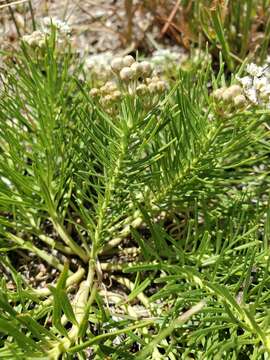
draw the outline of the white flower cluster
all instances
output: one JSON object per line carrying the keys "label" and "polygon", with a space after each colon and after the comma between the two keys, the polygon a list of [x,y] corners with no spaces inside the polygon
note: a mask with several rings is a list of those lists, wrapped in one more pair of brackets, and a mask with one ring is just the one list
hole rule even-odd
{"label": "white flower cluster", "polygon": [[241,107],[247,103],[247,100],[243,93],[241,86],[237,85],[230,85],[232,86],[219,88],[214,91],[213,90],[212,96],[216,101],[227,104],[228,105],[233,105],[237,107]]}
{"label": "white flower cluster", "polygon": [[111,107],[121,100],[122,96],[127,94],[133,96],[137,95],[139,96],[150,95],[143,98],[146,103],[149,99],[158,98],[167,88],[166,82],[153,73],[152,65],[146,61],[137,62],[132,56],[128,55],[124,57],[115,57],[110,61],[111,80],[106,82],[105,84],[99,87],[95,87],[90,90],[90,96],[99,101],[101,105]]}
{"label": "white flower cluster", "polygon": [[24,35],[22,38],[23,41],[33,48],[41,48],[45,45],[46,41],[46,36],[48,36],[49,35],[51,31],[51,27],[54,26],[57,32],[57,41],[58,45],[63,44],[66,39],[70,34],[71,31],[69,26],[67,23],[60,20],[56,18],[50,18],[48,17],[43,19],[43,23],[41,25],[41,29],[33,32],[29,35]]}
{"label": "white flower cluster", "polygon": [[39,30],[37,30],[28,35],[24,35],[22,38],[23,41],[33,48],[40,47],[40,48],[44,46],[46,41],[46,37],[44,33]]}
{"label": "white flower cluster", "polygon": [[105,81],[112,77],[112,73],[110,63],[111,62],[113,58],[113,54],[110,52],[104,52],[104,53],[92,55],[87,58],[85,62],[85,66],[86,70],[90,71],[92,76],[96,79],[103,81]]}
{"label": "white flower cluster", "polygon": [[51,26],[54,26],[57,30],[59,34],[66,35],[70,35],[71,31],[71,29],[67,22],[61,20],[55,17],[45,17],[41,25],[44,33],[45,33],[49,34],[51,30]]}
{"label": "white flower cluster", "polygon": [[269,58],[266,64],[259,66],[253,63],[249,64],[246,68],[247,76],[242,77],[237,77],[237,79],[241,85],[245,95],[252,104],[257,105],[265,106],[269,108],[270,106],[270,69]]}
{"label": "white flower cluster", "polygon": [[178,51],[171,49],[159,49],[155,51],[154,51],[152,55],[151,62],[157,70],[161,72],[165,70],[166,69],[171,68],[182,63],[187,60],[187,55],[186,53],[182,51]]}
{"label": "white flower cluster", "polygon": [[153,68],[150,62],[146,61],[137,62],[132,56],[128,55],[122,58],[119,57],[112,60],[111,67],[113,71],[128,87],[129,93],[132,94],[135,92],[142,95],[148,93],[163,93],[166,89],[166,85],[165,81],[161,80],[157,75],[152,76],[153,74]]}
{"label": "white flower cluster", "polygon": [[112,81],[109,81],[99,88],[92,88],[90,91],[90,95],[94,98],[100,98],[100,102],[102,106],[110,106],[114,103],[120,100],[122,95],[120,91],[118,89],[116,83]]}

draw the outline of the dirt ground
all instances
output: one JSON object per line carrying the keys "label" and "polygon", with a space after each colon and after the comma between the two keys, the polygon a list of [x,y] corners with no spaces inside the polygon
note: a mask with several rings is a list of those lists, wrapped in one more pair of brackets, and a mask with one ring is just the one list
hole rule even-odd
{"label": "dirt ground", "polygon": [[148,54],[159,48],[182,47],[184,42],[181,30],[173,22],[179,22],[180,12],[175,14],[174,9],[175,1],[149,0],[72,0],[57,0],[53,1],[43,0],[27,0],[9,1],[10,7],[5,0],[0,0],[0,33],[4,47],[14,46],[18,37],[33,31],[33,17],[37,27],[44,17],[56,17],[67,22],[72,30],[74,47],[85,54],[94,54],[107,52],[120,53],[131,53],[137,51]]}

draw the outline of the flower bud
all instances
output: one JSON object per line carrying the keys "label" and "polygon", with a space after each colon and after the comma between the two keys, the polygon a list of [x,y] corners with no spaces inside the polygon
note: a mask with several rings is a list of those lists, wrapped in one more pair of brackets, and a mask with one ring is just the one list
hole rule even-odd
{"label": "flower bud", "polygon": [[134,73],[134,77],[140,77],[142,74],[142,68],[140,63],[136,62],[134,62],[130,67],[130,68],[133,72]]}
{"label": "flower bud", "polygon": [[232,94],[230,88],[228,88],[223,92],[222,96],[222,100],[225,102],[230,102],[232,99]]}
{"label": "flower bud", "polygon": [[105,85],[100,88],[101,93],[105,95],[105,94],[109,94],[114,91],[117,90],[116,84],[114,82],[110,81],[109,81],[105,83]]}
{"label": "flower bud", "polygon": [[130,55],[128,55],[124,57],[123,60],[123,65],[127,67],[130,67],[134,62],[135,64],[135,59]]}
{"label": "flower bud", "polygon": [[231,96],[233,97],[241,94],[242,92],[242,88],[238,85],[232,85],[227,89],[230,90]]}
{"label": "flower bud", "polygon": [[119,73],[124,66],[123,59],[124,58],[119,57],[117,57],[111,61],[111,67],[113,71],[118,73],[118,71]]}
{"label": "flower bud", "polygon": [[142,75],[147,76],[151,75],[152,71],[152,67],[150,63],[146,61],[142,61],[140,64],[140,67]]}
{"label": "flower bud", "polygon": [[148,90],[148,88],[145,84],[141,84],[137,86],[136,89],[136,93],[139,95],[143,95],[147,94]]}
{"label": "flower bud", "polygon": [[161,93],[165,91],[166,89],[166,83],[164,81],[160,80],[161,81],[157,81],[156,84],[156,88],[159,93]]}
{"label": "flower bud", "polygon": [[92,88],[90,91],[90,96],[94,97],[94,98],[99,96],[100,94],[100,93],[99,89],[95,88]]}
{"label": "flower bud", "polygon": [[107,106],[111,105],[111,104],[113,101],[113,99],[111,95],[107,95],[103,97],[100,101],[101,105],[103,106]]}
{"label": "flower bud", "polygon": [[237,95],[234,99],[233,101],[235,106],[239,106],[239,107],[244,105],[246,104],[246,100],[245,96],[240,94],[241,95]]}
{"label": "flower bud", "polygon": [[221,88],[214,90],[212,94],[212,95],[214,99],[219,101],[222,100],[222,96],[224,92],[224,88]]}
{"label": "flower bud", "polygon": [[134,69],[133,71],[131,67],[124,67],[120,72],[120,78],[124,81],[129,81],[133,79],[134,77]]}
{"label": "flower bud", "polygon": [[118,90],[114,91],[111,95],[111,97],[113,101],[117,101],[121,99],[121,95],[122,95],[120,91]]}
{"label": "flower bud", "polygon": [[148,89],[151,94],[152,94],[156,93],[157,89],[157,84],[156,82],[152,82],[148,85]]}

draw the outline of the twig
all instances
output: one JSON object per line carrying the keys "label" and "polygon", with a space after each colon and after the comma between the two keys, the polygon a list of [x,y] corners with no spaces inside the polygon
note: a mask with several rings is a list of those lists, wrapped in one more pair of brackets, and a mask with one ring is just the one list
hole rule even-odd
{"label": "twig", "polygon": [[7,2],[6,4],[2,5],[0,5],[0,9],[13,6],[14,5],[18,5],[22,3],[29,1],[27,0],[17,0],[19,1],[15,1],[11,3],[9,3]]}
{"label": "twig", "polygon": [[8,1],[9,0],[5,1],[8,3],[6,5],[2,5],[0,8],[7,7],[8,7],[11,17],[16,29],[18,36],[21,37],[21,33],[20,32],[19,27],[15,18],[13,10],[11,6],[9,6],[15,3],[13,3],[9,4]]}
{"label": "twig", "polygon": [[175,5],[166,23],[162,29],[161,32],[161,36],[159,37],[162,37],[167,31],[174,17],[175,16],[181,2],[181,0],[178,0]]}
{"label": "twig", "polygon": [[31,16],[33,31],[37,30],[36,29],[36,24],[35,20],[34,11],[32,5],[32,1],[30,0],[28,0],[29,8]]}

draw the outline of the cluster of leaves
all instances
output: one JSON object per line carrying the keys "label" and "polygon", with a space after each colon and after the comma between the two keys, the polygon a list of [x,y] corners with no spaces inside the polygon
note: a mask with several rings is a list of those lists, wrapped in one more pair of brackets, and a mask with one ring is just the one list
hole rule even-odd
{"label": "cluster of leaves", "polygon": [[[270,351],[268,323],[269,313],[269,243],[270,215],[268,204],[269,111],[254,109],[242,112],[216,114],[208,83],[215,87],[225,81],[222,66],[217,78],[213,77],[210,66],[179,72],[177,79],[153,107],[146,112],[139,95],[131,99],[128,95],[121,100],[120,111],[111,117],[89,95],[90,87],[83,75],[82,67],[68,50],[64,55],[57,50],[54,33],[46,42],[46,50],[42,59],[32,54],[26,44],[11,60],[13,65],[3,69],[0,99],[0,235],[2,278],[0,284],[0,358],[19,359],[43,358],[47,359],[70,358],[119,359],[237,358],[266,359]],[[18,258],[23,252],[48,264],[47,272],[54,268],[62,274],[45,288],[32,287],[20,271]],[[135,248],[140,252],[137,257],[120,259],[120,252]],[[142,316],[138,310],[138,303],[145,309]],[[112,282],[110,290],[106,280],[109,275]]]}

